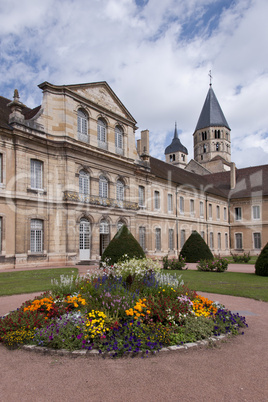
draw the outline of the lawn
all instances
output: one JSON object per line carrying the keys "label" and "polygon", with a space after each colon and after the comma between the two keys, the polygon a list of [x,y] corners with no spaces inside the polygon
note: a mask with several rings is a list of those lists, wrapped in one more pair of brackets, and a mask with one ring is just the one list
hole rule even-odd
{"label": "lawn", "polygon": [[78,275],[78,268],[55,268],[53,269],[43,269],[22,271],[12,272],[0,272],[0,296],[26,293],[39,292],[46,291],[51,289],[51,279],[58,279],[59,281],[61,275]]}
{"label": "lawn", "polygon": [[236,262],[234,261],[232,256],[226,256],[228,257],[223,257],[227,259],[228,259],[229,263],[234,264],[250,264],[255,265],[256,261],[258,257],[259,256],[250,256],[250,261],[249,259],[248,263],[242,262]]}
{"label": "lawn", "polygon": [[216,272],[206,272],[191,270],[185,270],[181,271],[167,271],[172,273],[177,272],[178,275],[182,275],[182,278],[187,286],[191,289],[199,291],[245,297],[268,302],[268,277],[264,277],[253,274],[229,272],[220,273]]}

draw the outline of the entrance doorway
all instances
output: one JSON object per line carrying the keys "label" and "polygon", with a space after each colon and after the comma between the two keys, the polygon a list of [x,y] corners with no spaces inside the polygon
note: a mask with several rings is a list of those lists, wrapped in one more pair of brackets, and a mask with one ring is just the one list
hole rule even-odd
{"label": "entrance doorway", "polygon": [[90,260],[90,238],[91,236],[90,223],[87,219],[83,218],[80,221],[79,241],[79,255],[80,261]]}

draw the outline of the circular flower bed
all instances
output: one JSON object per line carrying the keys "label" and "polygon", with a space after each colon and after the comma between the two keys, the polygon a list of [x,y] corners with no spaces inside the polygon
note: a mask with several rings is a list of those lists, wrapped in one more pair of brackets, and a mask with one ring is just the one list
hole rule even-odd
{"label": "circular flower bed", "polygon": [[185,286],[180,276],[163,273],[156,262],[145,260],[133,260],[111,267],[106,264],[95,273],[84,277],[62,277],[60,282],[53,281],[51,291],[26,302],[19,308],[0,319],[0,341],[11,348],[27,344],[56,349],[79,350],[98,350],[100,354],[107,353],[114,358],[130,352],[134,355],[140,352],[156,351],[167,346],[179,345],[225,334],[238,334],[241,328],[247,326],[245,319],[237,314],[233,314],[222,306],[199,295]]}

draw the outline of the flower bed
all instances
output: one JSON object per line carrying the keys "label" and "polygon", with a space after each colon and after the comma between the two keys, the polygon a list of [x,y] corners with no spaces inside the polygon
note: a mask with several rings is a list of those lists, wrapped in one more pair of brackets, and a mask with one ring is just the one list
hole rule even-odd
{"label": "flower bed", "polygon": [[142,260],[139,264],[136,260],[112,267],[106,266],[96,273],[82,278],[70,278],[62,277],[60,282],[54,282],[51,291],[33,300],[28,301],[15,311],[0,319],[0,341],[11,348],[26,344],[41,346],[55,349],[80,350],[98,350],[100,354],[108,352],[113,358],[130,352],[134,355],[142,351],[146,353],[159,350],[165,346],[179,345],[225,334],[238,334],[241,328],[247,326],[244,318],[231,312],[190,290],[181,282],[181,277],[161,272],[158,263]]}

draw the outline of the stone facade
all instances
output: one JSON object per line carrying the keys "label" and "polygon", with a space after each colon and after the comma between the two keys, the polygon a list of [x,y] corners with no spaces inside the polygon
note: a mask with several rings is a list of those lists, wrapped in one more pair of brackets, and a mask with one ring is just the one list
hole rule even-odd
{"label": "stone facade", "polygon": [[257,168],[240,169],[235,172],[236,183],[231,189],[230,172],[211,173],[193,161],[188,164],[191,169],[183,169],[149,156],[149,130],[144,130],[136,148],[135,138],[136,122],[106,82],[65,86],[56,86],[45,82],[39,86],[43,91],[42,105],[34,109],[29,109],[19,101],[19,94],[15,92],[13,102],[0,96],[0,269],[30,265],[46,266],[53,265],[71,265],[79,262],[98,261],[103,250],[122,224],[126,224],[150,257],[161,258],[165,255],[177,256],[183,244],[193,230],[197,230],[207,242],[214,254],[229,255],[230,251],[258,253],[268,240],[268,193],[267,189],[268,165]]}

